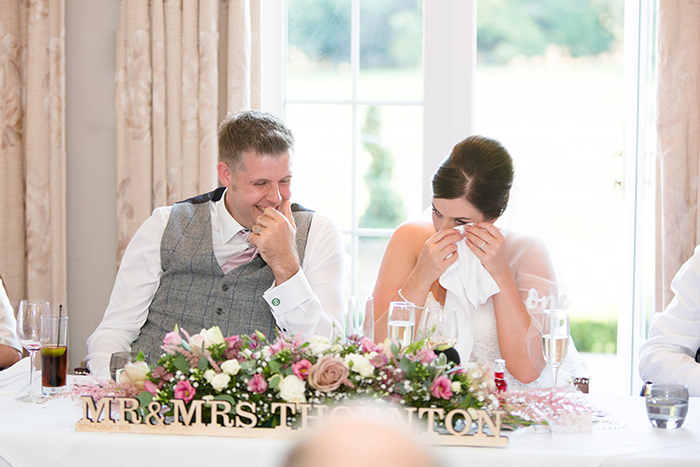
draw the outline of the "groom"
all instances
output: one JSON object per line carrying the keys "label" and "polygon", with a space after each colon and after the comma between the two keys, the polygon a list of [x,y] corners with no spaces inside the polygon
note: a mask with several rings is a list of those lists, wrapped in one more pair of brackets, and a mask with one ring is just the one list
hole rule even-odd
{"label": "groom", "polygon": [[287,334],[322,335],[332,339],[342,334],[342,291],[344,247],[339,229],[330,219],[291,203],[293,136],[284,123],[272,115],[258,111],[247,111],[229,118],[221,124],[218,137],[219,151],[218,173],[222,186],[212,192],[166,207],[157,208],[138,230],[126,249],[103,320],[88,341],[88,366],[93,374],[107,376],[110,353],[128,349],[142,350],[155,362],[161,354],[161,341],[176,325],[192,333],[218,325],[224,335],[249,334],[257,330],[272,338],[278,329]]}

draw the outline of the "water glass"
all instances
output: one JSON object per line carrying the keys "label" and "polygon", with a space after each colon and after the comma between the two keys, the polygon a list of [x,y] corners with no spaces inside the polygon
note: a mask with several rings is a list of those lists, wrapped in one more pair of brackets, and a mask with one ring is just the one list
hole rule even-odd
{"label": "water glass", "polygon": [[66,386],[66,380],[68,361],[67,336],[68,316],[59,316],[45,315],[41,317],[41,327],[42,395],[49,396],[58,393],[64,390]]}
{"label": "water glass", "polygon": [[651,423],[655,427],[665,429],[673,429],[681,427],[683,424],[688,410],[689,396],[688,390],[685,386],[678,384],[652,384],[646,390],[646,405],[648,417]]}
{"label": "water glass", "polygon": [[373,297],[361,297],[353,296],[348,299],[348,308],[346,318],[346,336],[359,335],[374,340],[374,318]]}
{"label": "water glass", "polygon": [[405,347],[409,345],[413,342],[415,322],[415,307],[413,303],[407,302],[391,302],[389,307],[388,320],[389,336],[392,341]]}

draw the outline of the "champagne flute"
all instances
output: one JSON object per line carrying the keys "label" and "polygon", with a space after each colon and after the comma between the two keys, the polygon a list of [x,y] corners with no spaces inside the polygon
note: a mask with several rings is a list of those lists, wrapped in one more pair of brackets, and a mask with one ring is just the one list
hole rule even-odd
{"label": "champagne flute", "polygon": [[455,346],[457,342],[457,331],[456,312],[451,308],[447,309],[439,305],[434,305],[430,306],[426,306],[421,316],[417,334],[417,339],[425,339],[430,347],[436,351],[444,351]]}
{"label": "champagne flute", "polygon": [[415,307],[413,303],[407,302],[390,302],[388,317],[389,336],[392,342],[405,347],[411,344],[413,340],[415,323]]}
{"label": "champagne flute", "polygon": [[35,393],[33,389],[34,361],[36,352],[41,348],[41,315],[50,315],[50,307],[49,303],[45,301],[29,300],[21,300],[17,315],[17,333],[20,341],[24,348],[28,351],[30,360],[30,374],[29,389],[28,393],[22,396],[18,396],[17,400],[25,402],[40,402],[43,398]]}
{"label": "champagne flute", "polygon": [[348,312],[346,316],[346,336],[358,335],[369,338],[370,340],[374,340],[374,327],[373,296],[363,297],[353,296],[348,299]]}
{"label": "champagne flute", "polygon": [[550,366],[552,374],[552,386],[557,387],[557,377],[558,369],[566,357],[570,335],[569,318],[567,310],[557,309],[546,309],[543,315],[544,320],[542,337],[543,341],[543,353],[545,361]]}

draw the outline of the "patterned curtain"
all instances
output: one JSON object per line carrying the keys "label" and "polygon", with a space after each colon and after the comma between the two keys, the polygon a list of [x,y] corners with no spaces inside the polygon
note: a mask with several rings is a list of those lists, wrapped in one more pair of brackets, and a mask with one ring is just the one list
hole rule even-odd
{"label": "patterned curtain", "polygon": [[1,177],[0,187],[0,269],[14,307],[20,299],[44,299],[54,304],[65,303],[67,292],[66,268],[65,121],[65,67],[64,38],[65,0],[0,0],[0,171]]}
{"label": "patterned curtain", "polygon": [[166,205],[214,189],[218,184],[216,172],[218,123],[228,113],[260,107],[260,0],[201,0],[193,1],[171,0],[120,0],[117,39],[117,259],[120,260],[127,245],[136,230],[155,207]]}
{"label": "patterned curtain", "polygon": [[671,281],[682,264],[691,257],[695,246],[700,244],[700,213],[698,209],[700,194],[698,183],[700,152],[700,3],[696,0],[664,0],[659,2],[658,43],[658,80],[657,103],[658,108],[657,131],[658,138],[657,183],[657,223],[660,233],[657,237],[657,276],[656,311],[662,311],[673,297],[670,287]]}

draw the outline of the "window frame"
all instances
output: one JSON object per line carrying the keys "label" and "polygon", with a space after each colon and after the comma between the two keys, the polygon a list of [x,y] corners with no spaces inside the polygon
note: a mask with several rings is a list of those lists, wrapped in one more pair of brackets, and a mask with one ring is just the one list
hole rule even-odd
{"label": "window frame", "polygon": [[[618,367],[621,380],[616,383],[625,393],[634,394],[642,384],[637,371],[639,347],[646,337],[646,325],[649,312],[643,297],[654,284],[648,280],[650,272],[641,269],[644,246],[641,229],[650,214],[643,212],[644,199],[654,192],[644,182],[650,178],[644,156],[653,150],[644,142],[649,128],[648,108],[641,104],[649,100],[648,87],[652,75],[647,58],[652,54],[656,1],[625,0],[625,113],[631,116],[625,123],[625,182],[623,186],[625,197],[625,237],[633,240],[625,247],[625,286],[618,312]],[[455,143],[473,132],[474,110],[474,85],[476,66],[476,0],[423,1],[424,71],[423,173],[432,174]],[[266,0],[262,5],[262,83],[261,108],[283,118],[285,105],[284,80],[286,69],[286,0]],[[353,229],[342,233],[352,235],[351,288],[350,295],[357,293],[355,288],[358,271],[356,265],[358,240],[360,236],[388,236],[387,229]],[[427,208],[431,200],[431,190],[428,177],[424,177],[421,189],[423,203]],[[352,0],[353,18],[359,17],[359,0]],[[352,212],[353,226],[357,226],[357,212]],[[353,54],[357,53],[358,45],[353,43]]]}

